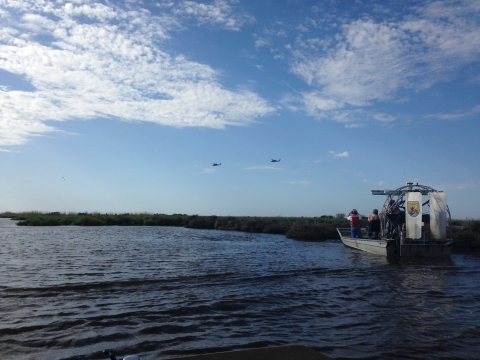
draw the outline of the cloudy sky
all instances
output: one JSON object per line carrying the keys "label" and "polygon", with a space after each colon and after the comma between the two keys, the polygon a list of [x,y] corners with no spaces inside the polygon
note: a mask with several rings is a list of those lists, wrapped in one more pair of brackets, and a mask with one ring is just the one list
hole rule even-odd
{"label": "cloudy sky", "polygon": [[225,0],[203,1],[144,0],[0,0],[0,143],[1,185],[0,211],[78,211],[179,213],[209,215],[316,216],[348,212],[353,206],[364,214],[382,206],[384,198],[371,195],[370,189],[393,189],[412,181],[447,192],[452,218],[480,217],[480,2],[476,0],[428,1],[332,0]]}

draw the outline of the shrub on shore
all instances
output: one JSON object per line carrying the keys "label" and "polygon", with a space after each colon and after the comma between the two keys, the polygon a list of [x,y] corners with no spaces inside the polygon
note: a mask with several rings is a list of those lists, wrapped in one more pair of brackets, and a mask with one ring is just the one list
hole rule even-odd
{"label": "shrub on shore", "polygon": [[[18,226],[64,226],[69,225],[86,226],[183,226],[188,228],[228,230],[256,233],[264,233],[285,235],[289,233],[288,237],[303,239],[314,239],[318,240],[337,237],[336,232],[331,230],[343,223],[346,219],[337,219],[332,216],[324,215],[318,218],[290,217],[238,217],[228,216],[224,217],[175,214],[171,215],[159,214],[127,214],[73,213],[64,213],[54,212],[50,213],[31,212],[19,214],[8,213],[2,214],[19,221]],[[292,231],[292,225],[305,222],[300,231],[298,225]],[[311,230],[306,230],[310,223],[314,224]],[[319,224],[326,224],[323,229]]]}
{"label": "shrub on shore", "polygon": [[305,221],[301,222],[297,222],[291,226],[286,234],[287,237],[290,238],[302,240],[318,240],[333,239],[338,238],[338,233],[336,229],[338,225],[334,223],[322,222],[312,222]]}
{"label": "shrub on shore", "polygon": [[295,218],[286,218],[280,217],[276,218],[266,217],[235,217],[229,216],[227,217],[218,217],[214,227],[220,230],[230,230],[247,232],[258,233],[280,234],[285,235],[292,224],[296,221]]}
{"label": "shrub on shore", "polygon": [[290,227],[290,226],[284,223],[277,222],[273,222],[268,224],[264,227],[262,232],[270,234],[279,234],[283,235],[287,233]]}
{"label": "shrub on shore", "polygon": [[454,252],[460,253],[463,252],[480,252],[480,220],[467,220],[462,222],[462,224],[452,229],[452,237],[456,242]]}
{"label": "shrub on shore", "polygon": [[[55,212],[47,213],[33,211],[26,213],[17,213],[8,212],[0,214],[0,217],[6,217],[19,220],[18,225],[23,226],[65,226],[70,225],[87,226],[182,226],[190,228],[227,230],[257,233],[264,233],[285,235],[289,238],[301,240],[315,240],[338,239],[337,227],[350,227],[347,219],[339,214],[332,216],[324,215],[315,218],[295,217],[244,217],[222,216],[206,216],[178,214],[169,215],[163,214],[138,213],[134,214],[66,213]],[[480,220],[452,220],[452,237],[457,242],[454,252],[480,252]],[[362,219],[361,224],[362,228],[367,225],[367,219]]]}
{"label": "shrub on shore", "polygon": [[13,220],[19,220],[17,225],[22,226],[65,226],[69,225],[84,226],[174,226],[184,226],[187,216],[176,214],[172,215],[158,214],[115,214],[83,213],[73,213],[63,214],[58,212],[42,214],[37,212],[15,214],[9,213],[8,216]]}
{"label": "shrub on shore", "polygon": [[184,221],[184,226],[188,228],[205,229],[214,229],[214,227],[216,222],[217,216],[201,216],[195,215],[188,218]]}

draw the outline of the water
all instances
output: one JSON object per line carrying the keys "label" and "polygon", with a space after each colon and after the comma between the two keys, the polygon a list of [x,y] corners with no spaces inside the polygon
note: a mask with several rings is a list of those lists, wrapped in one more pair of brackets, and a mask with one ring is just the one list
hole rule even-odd
{"label": "water", "polygon": [[323,242],[302,242],[275,235],[159,227],[10,227],[7,220],[0,220],[0,359],[102,359],[101,350],[110,349],[120,356],[137,353],[143,359],[167,359],[201,353],[290,344],[303,344],[335,358],[384,359],[475,359],[480,351],[480,258],[473,255],[453,255],[447,260],[393,261],[344,247],[339,240]]}

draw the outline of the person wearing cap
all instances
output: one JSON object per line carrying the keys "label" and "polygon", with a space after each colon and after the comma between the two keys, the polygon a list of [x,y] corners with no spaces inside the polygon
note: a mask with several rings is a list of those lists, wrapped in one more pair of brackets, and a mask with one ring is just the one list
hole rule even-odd
{"label": "person wearing cap", "polygon": [[351,228],[351,237],[354,238],[359,237],[357,238],[362,238],[362,235],[360,225],[361,216],[356,209],[354,209],[348,214],[347,218],[350,222]]}

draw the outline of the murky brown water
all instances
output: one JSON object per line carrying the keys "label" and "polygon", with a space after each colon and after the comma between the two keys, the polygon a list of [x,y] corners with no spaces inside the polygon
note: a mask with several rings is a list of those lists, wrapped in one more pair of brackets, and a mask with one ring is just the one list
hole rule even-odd
{"label": "murky brown water", "polygon": [[452,255],[451,260],[390,262],[385,258],[345,248],[339,241],[319,242],[298,242],[282,236],[164,227],[8,227],[7,220],[0,220],[0,359],[101,359],[100,350],[111,349],[118,355],[137,354],[143,359],[165,359],[198,353],[295,343],[312,347],[334,358],[389,359],[476,359],[480,351],[480,258],[473,255]]}

